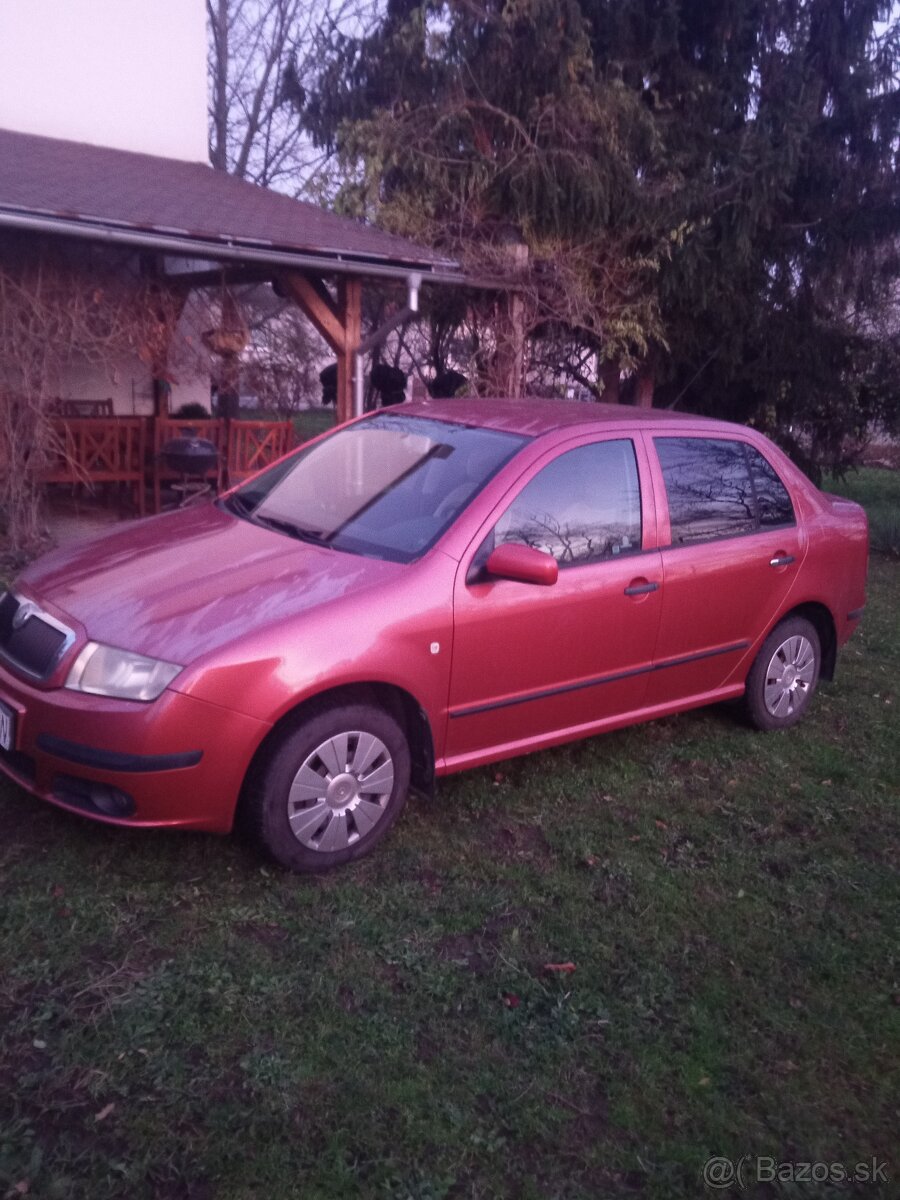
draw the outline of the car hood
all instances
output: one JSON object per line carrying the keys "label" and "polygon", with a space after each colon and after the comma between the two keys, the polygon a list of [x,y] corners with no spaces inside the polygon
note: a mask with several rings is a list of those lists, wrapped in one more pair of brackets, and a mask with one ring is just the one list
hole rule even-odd
{"label": "car hood", "polygon": [[245,521],[211,504],[120,526],[110,533],[48,553],[25,571],[16,586],[63,617],[75,618],[91,639],[184,665],[241,637],[364,589],[379,588],[406,568],[400,565],[307,544]]}

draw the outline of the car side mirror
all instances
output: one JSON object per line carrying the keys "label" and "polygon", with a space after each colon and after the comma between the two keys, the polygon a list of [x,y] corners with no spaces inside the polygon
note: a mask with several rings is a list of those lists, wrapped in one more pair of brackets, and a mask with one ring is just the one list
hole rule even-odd
{"label": "car side mirror", "polygon": [[548,586],[556,583],[558,576],[558,563],[550,554],[519,543],[504,543],[493,550],[489,556],[485,565],[485,570],[488,575],[520,582]]}

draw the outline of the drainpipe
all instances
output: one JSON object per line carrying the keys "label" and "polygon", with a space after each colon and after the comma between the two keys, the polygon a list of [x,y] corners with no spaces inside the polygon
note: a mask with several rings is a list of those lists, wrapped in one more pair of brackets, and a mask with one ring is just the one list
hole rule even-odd
{"label": "drainpipe", "polygon": [[354,357],[354,417],[363,415],[364,399],[363,376],[362,364],[364,355],[384,341],[388,334],[419,312],[419,291],[422,281],[422,275],[417,272],[407,276],[408,296],[406,305],[387,321],[360,343]]}

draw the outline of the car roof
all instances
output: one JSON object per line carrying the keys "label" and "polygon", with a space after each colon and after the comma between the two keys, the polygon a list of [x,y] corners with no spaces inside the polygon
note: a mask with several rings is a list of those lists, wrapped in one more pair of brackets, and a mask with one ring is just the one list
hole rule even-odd
{"label": "car roof", "polygon": [[732,432],[745,428],[724,421],[664,409],[636,407],[624,405],[541,398],[509,399],[505,398],[460,397],[456,398],[410,402],[389,411],[534,437],[576,426],[613,429],[652,425],[656,429],[683,427],[687,423],[702,427],[710,432]]}

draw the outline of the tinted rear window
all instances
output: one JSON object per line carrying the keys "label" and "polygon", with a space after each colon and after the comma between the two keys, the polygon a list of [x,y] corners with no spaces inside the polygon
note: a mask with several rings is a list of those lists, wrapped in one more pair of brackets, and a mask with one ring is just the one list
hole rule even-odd
{"label": "tinted rear window", "polygon": [[772,466],[758,451],[742,442],[720,439],[659,437],[654,440],[665,482],[669,505],[672,545],[743,535],[764,528],[794,523],[794,512],[788,492]]}
{"label": "tinted rear window", "polygon": [[757,529],[757,520],[752,483],[741,443],[723,440],[692,438],[657,438],[655,442],[668,494],[672,544],[675,545],[743,534]]}

